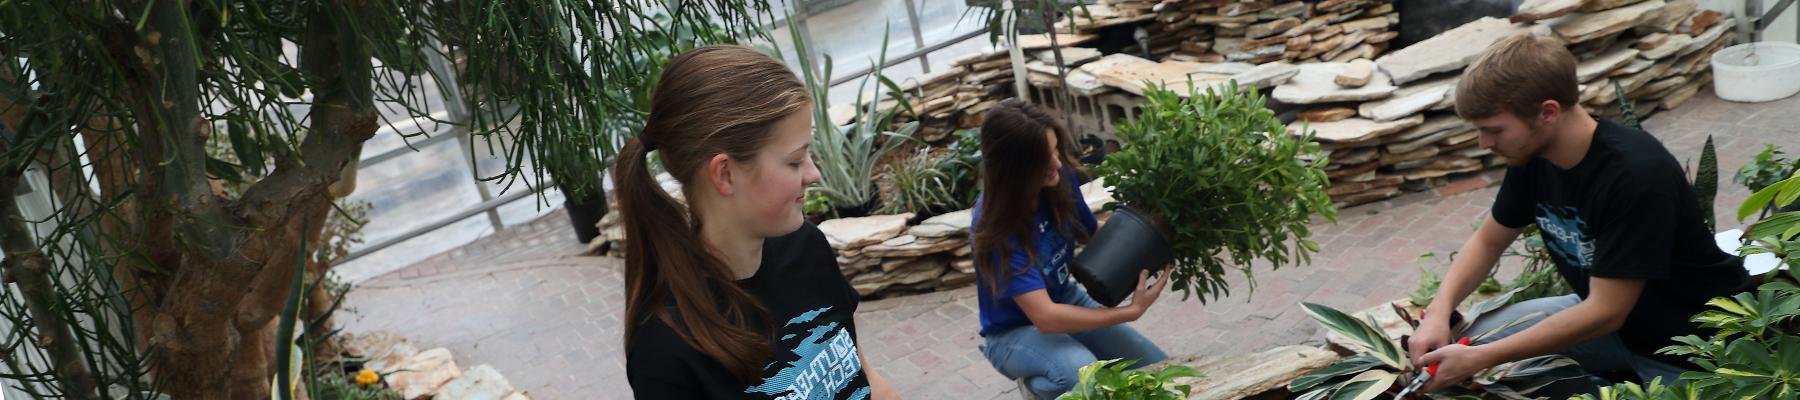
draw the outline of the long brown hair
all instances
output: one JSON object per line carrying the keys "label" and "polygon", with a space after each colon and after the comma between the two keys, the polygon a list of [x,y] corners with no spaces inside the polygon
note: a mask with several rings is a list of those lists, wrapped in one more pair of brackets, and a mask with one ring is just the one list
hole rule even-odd
{"label": "long brown hair", "polygon": [[982,183],[981,218],[975,224],[973,248],[978,280],[989,288],[997,300],[1004,291],[1006,282],[1013,273],[1009,260],[995,257],[1022,250],[1033,265],[1039,260],[1034,244],[1035,214],[1040,206],[1049,208],[1051,223],[1057,232],[1083,241],[1091,234],[1076,218],[1076,206],[1071,195],[1071,179],[1062,179],[1054,188],[1042,185],[1042,173],[1051,163],[1045,131],[1054,131],[1059,141],[1057,156],[1065,167],[1082,174],[1079,164],[1068,150],[1071,134],[1051,116],[1035,106],[1016,99],[999,102],[986,116],[980,132],[980,149],[982,156]]}
{"label": "long brown hair", "polygon": [[732,272],[700,237],[700,215],[677,203],[653,178],[647,164],[648,152],[657,150],[661,165],[685,187],[697,187],[696,179],[704,164],[716,154],[725,154],[735,160],[750,160],[771,136],[770,126],[785,116],[807,109],[811,101],[804,86],[782,62],[754,50],[737,46],[706,46],[687,51],[670,61],[652,95],[650,112],[644,130],[627,144],[614,165],[613,177],[626,232],[625,248],[626,314],[624,341],[629,348],[636,326],[654,316],[673,330],[689,345],[719,362],[745,383],[754,383],[771,353],[769,339],[772,329],[760,302],[736,283]]}

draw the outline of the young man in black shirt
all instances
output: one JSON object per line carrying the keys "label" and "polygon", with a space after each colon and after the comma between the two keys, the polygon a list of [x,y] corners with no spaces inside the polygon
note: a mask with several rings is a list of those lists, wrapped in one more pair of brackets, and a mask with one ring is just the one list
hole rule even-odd
{"label": "young man in black shirt", "polygon": [[[1509,167],[1489,217],[1458,254],[1409,347],[1415,365],[1441,365],[1424,389],[1434,390],[1462,382],[1480,370],[1507,362],[1558,352],[1574,359],[1594,374],[1633,374],[1647,381],[1655,376],[1672,383],[1682,370],[1693,368],[1680,358],[1654,354],[1657,349],[1673,344],[1672,337],[1703,333],[1689,318],[1704,310],[1709,299],[1739,292],[1749,281],[1740,259],[1718,250],[1704,221],[1703,213],[1679,163],[1659,141],[1644,131],[1593,118],[1579,105],[1575,58],[1557,40],[1525,34],[1496,41],[1465,72],[1456,90],[1456,113],[1478,126],[1480,145],[1506,158]],[[1560,273],[1576,294],[1519,302],[1483,317],[1469,328],[1470,336],[1538,312],[1547,317],[1494,335],[1500,338],[1467,346],[1453,344],[1448,321],[1453,311],[1480,283],[1524,227],[1536,223]]]}

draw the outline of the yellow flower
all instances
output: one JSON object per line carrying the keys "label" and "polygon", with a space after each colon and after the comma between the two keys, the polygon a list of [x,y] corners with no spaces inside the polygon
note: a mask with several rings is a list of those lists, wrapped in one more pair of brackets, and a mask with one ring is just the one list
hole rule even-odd
{"label": "yellow flower", "polygon": [[364,386],[374,385],[380,381],[380,376],[372,370],[364,369],[357,373],[355,380],[357,384]]}

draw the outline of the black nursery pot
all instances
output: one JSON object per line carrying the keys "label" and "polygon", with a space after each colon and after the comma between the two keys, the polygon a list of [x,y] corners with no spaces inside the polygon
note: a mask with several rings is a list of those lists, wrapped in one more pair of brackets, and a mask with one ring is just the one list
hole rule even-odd
{"label": "black nursery pot", "polygon": [[1150,218],[1127,207],[1118,207],[1111,218],[1091,239],[1089,243],[1071,264],[1071,272],[1097,302],[1109,307],[1116,306],[1131,296],[1137,283],[1140,271],[1157,269],[1170,263],[1173,259],[1168,241]]}
{"label": "black nursery pot", "polygon": [[572,227],[578,240],[582,243],[589,243],[600,234],[597,224],[608,212],[608,205],[604,194],[593,194],[584,199],[566,199],[565,204]]}

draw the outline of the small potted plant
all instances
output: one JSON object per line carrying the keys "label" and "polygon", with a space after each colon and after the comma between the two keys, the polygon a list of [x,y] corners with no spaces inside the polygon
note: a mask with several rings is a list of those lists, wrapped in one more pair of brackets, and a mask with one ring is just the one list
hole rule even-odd
{"label": "small potted plant", "polygon": [[1072,264],[1072,271],[1097,301],[1112,307],[1129,296],[1141,270],[1160,268],[1173,262],[1171,287],[1190,295],[1219,297],[1229,290],[1224,274],[1228,267],[1250,274],[1249,265],[1258,258],[1279,266],[1293,260],[1306,263],[1319,246],[1308,239],[1313,214],[1335,222],[1336,211],[1325,191],[1329,179],[1322,169],[1327,161],[1307,130],[1292,135],[1254,90],[1241,91],[1233,84],[1201,92],[1190,85],[1186,97],[1154,84],[1144,93],[1149,102],[1137,119],[1120,124],[1119,135],[1126,145],[1095,168],[1116,197],[1113,216]]}

